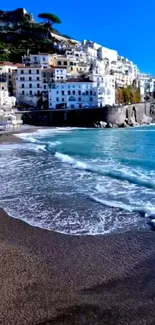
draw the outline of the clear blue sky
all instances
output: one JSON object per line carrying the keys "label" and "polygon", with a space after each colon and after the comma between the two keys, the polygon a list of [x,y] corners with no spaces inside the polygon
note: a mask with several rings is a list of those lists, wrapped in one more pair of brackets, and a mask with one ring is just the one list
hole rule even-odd
{"label": "clear blue sky", "polygon": [[62,21],[62,26],[55,25],[55,28],[59,29],[61,32],[79,40],[86,39],[92,40],[102,45],[113,49],[117,49],[118,53],[134,61],[138,66],[142,72],[149,72],[155,75],[155,38],[154,34],[155,0],[132,0],[128,1],[122,0],[110,0],[112,1],[105,0],[91,1],[78,0],[43,1],[33,1],[9,0],[2,2],[0,9],[5,10],[12,10],[20,7],[24,7],[28,11],[33,13],[35,18],[37,18],[37,14],[43,12],[51,12],[59,16]]}

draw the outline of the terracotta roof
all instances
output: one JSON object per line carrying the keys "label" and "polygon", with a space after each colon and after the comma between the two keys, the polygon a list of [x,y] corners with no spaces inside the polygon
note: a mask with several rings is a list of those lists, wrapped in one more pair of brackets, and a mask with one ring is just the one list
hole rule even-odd
{"label": "terracotta roof", "polygon": [[16,65],[19,69],[21,67],[25,67],[25,65],[21,63],[17,63]]}
{"label": "terracotta roof", "polygon": [[18,65],[19,64],[21,63],[15,63],[7,61],[0,61],[0,66],[14,66],[14,67]]}

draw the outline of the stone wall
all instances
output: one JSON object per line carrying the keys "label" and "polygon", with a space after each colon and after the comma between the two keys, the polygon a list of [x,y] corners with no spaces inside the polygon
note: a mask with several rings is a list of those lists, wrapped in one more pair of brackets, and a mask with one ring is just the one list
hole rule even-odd
{"label": "stone wall", "polygon": [[140,123],[144,121],[144,119],[147,123],[147,117],[149,122],[150,120],[151,115],[150,110],[150,106],[152,105],[148,102],[149,103],[141,103],[130,105],[123,106],[119,107],[105,107],[103,110],[103,115],[102,120],[108,123],[117,124],[115,125],[120,125],[124,123],[127,119],[129,122],[130,123]]}

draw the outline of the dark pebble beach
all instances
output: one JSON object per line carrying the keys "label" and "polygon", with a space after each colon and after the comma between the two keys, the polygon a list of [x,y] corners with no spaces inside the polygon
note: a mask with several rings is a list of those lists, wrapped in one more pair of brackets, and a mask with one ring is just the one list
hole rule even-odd
{"label": "dark pebble beach", "polygon": [[103,236],[69,236],[33,227],[19,220],[11,218],[1,208],[0,216],[0,325],[45,325],[49,324],[56,325],[85,325],[155,325],[155,236],[153,232],[149,231],[130,232]]}

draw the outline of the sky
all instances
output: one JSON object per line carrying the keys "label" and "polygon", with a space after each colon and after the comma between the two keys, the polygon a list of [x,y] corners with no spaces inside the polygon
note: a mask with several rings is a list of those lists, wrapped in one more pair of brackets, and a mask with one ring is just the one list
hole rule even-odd
{"label": "sky", "polygon": [[37,14],[44,12],[48,12],[56,14],[61,19],[62,23],[61,25],[55,25],[55,28],[64,34],[66,34],[78,40],[88,39],[96,42],[106,47],[117,50],[119,54],[127,58],[137,64],[141,72],[148,72],[155,75],[155,45],[154,26],[155,4],[155,0],[126,0],[110,0],[112,1],[104,0],[89,1],[87,0],[65,0],[54,1],[46,0],[45,2],[39,1],[14,0],[13,2],[10,0],[4,1],[0,7],[1,10],[13,10],[17,8],[24,7],[28,12],[32,12],[34,14],[34,18],[37,19]]}

